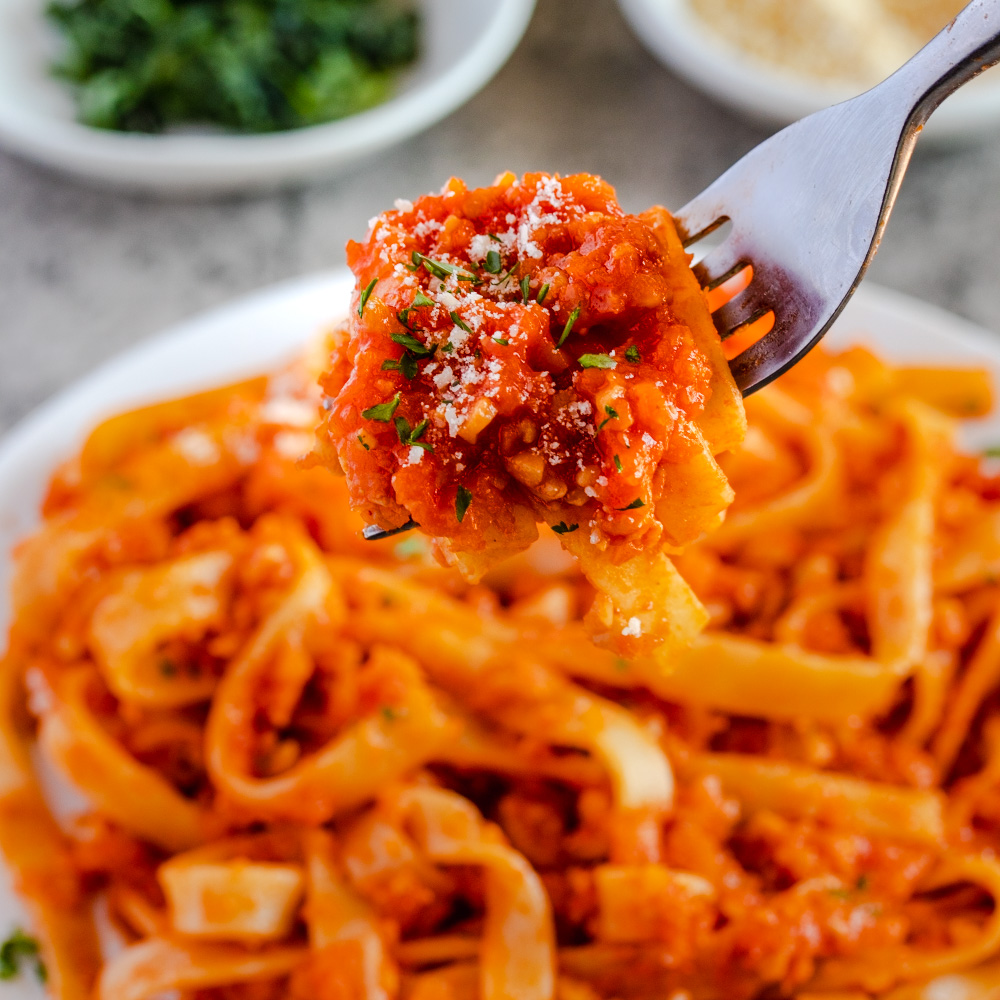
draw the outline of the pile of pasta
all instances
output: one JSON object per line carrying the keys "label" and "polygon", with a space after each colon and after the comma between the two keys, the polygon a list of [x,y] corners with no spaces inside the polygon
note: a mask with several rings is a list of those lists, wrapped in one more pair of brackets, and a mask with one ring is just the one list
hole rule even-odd
{"label": "pile of pasta", "polygon": [[[302,466],[320,403],[308,361],[278,374],[127,414],[103,423],[50,483],[41,530],[18,550],[13,615],[0,699],[0,846],[33,917],[56,999],[141,1000],[168,995],[197,1000],[733,1000],[786,997],[808,1000],[987,998],[1000,989],[1000,479],[953,444],[958,417],[986,412],[990,393],[983,373],[890,368],[860,348],[810,359],[747,402],[750,428],[742,448],[721,458],[737,498],[721,528],[678,558],[678,567],[706,607],[710,627],[688,648],[628,659],[591,645],[582,623],[594,592],[553,535],[471,584],[432,561],[421,536],[363,543],[341,478]],[[74,787],[78,805],[52,814],[38,776]]]}

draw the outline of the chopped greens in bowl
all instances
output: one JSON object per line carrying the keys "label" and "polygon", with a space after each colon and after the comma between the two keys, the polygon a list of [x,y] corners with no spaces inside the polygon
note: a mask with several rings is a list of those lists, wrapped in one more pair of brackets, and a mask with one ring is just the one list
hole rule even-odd
{"label": "chopped greens in bowl", "polygon": [[46,10],[66,38],[67,50],[54,72],[74,85],[80,122],[94,127],[122,131],[156,133],[175,126],[211,124],[242,133],[272,132],[318,124],[344,117],[379,104],[391,95],[393,75],[417,57],[419,20],[413,8],[391,0],[52,0]]}

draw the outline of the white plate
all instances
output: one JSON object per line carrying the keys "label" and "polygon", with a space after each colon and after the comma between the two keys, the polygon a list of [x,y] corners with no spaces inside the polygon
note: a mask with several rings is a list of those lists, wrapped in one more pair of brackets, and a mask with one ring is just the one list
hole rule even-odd
{"label": "white plate", "polygon": [[417,0],[422,16],[422,52],[415,66],[400,76],[396,96],[376,108],[327,124],[266,135],[136,135],[95,129],[76,123],[70,93],[47,72],[58,45],[57,33],[44,21],[45,0],[0,0],[0,142],[10,151],[80,177],[121,187],[183,193],[204,193],[266,187],[333,170],[422,131],[465,103],[492,78],[514,51],[531,18],[536,0]]}
{"label": "white plate", "polygon": [[[0,636],[5,636],[9,617],[10,553],[16,541],[38,525],[38,508],[51,472],[58,463],[77,452],[90,429],[102,419],[125,409],[235,380],[265,371],[292,357],[307,340],[346,311],[354,278],[343,268],[275,286],[181,324],[117,357],[49,401],[18,425],[0,443]],[[1000,340],[994,335],[936,307],[868,283],[861,288],[825,340],[832,347],[864,342],[892,361],[984,366],[1000,386]],[[0,938],[25,917],[0,864]],[[973,448],[1000,441],[1000,415],[967,426],[966,443]],[[43,997],[28,981],[0,987],[0,1000]]]}
{"label": "white plate", "polygon": [[[689,0],[619,0],[620,7],[639,39],[661,61],[685,79],[719,101],[769,123],[784,125],[853,96],[858,92],[829,86],[766,65],[714,34],[691,9]],[[923,133],[932,140],[949,141],[990,137],[1000,130],[1000,66],[948,99],[933,115]]]}

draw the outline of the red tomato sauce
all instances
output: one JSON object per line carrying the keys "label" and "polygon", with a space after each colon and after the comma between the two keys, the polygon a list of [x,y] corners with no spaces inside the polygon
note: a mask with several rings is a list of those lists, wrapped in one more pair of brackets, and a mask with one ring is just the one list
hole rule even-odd
{"label": "red tomato sauce", "polygon": [[711,365],[686,326],[670,312],[678,262],[670,260],[659,228],[673,223],[662,208],[634,216],[621,210],[612,187],[593,175],[557,176],[503,174],[493,186],[472,190],[454,178],[439,192],[397,205],[374,219],[365,240],[347,244],[348,262],[357,279],[346,340],[323,379],[328,411],[320,431],[321,449],[334,450],[354,503],[368,521],[390,529],[413,517],[429,535],[449,537],[454,548],[472,551],[489,546],[491,537],[526,546],[535,536],[540,506],[557,503],[594,542],[647,544],[660,533],[652,512],[670,464],[685,461],[694,445],[686,428],[710,398]]}

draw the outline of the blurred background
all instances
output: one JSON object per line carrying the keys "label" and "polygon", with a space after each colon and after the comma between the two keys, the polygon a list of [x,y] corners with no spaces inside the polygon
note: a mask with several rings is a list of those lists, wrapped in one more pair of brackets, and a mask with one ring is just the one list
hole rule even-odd
{"label": "blurred background", "polygon": [[[47,397],[109,356],[181,319],[273,282],[342,265],[345,240],[364,236],[368,219],[400,197],[413,198],[456,174],[473,184],[487,183],[502,169],[598,173],[615,185],[625,210],[639,211],[656,202],[677,208],[776,128],[718,103],[667,69],[640,43],[615,0],[540,0],[523,40],[501,71],[467,104],[420,135],[340,169],[336,174],[267,193],[175,199],[90,186],[0,151],[0,431]],[[920,145],[869,278],[955,312],[997,332],[1000,325],[1000,122],[985,120],[956,139]]]}

